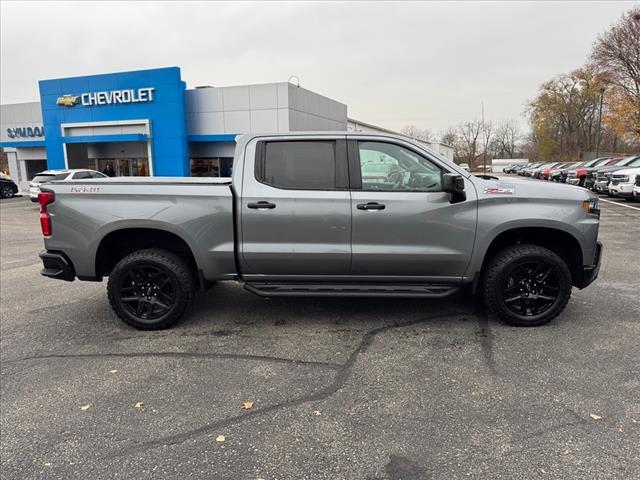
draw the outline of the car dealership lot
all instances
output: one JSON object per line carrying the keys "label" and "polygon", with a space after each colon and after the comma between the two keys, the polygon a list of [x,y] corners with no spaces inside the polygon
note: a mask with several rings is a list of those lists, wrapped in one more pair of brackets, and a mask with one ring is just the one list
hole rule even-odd
{"label": "car dealership lot", "polygon": [[[487,316],[462,294],[442,301],[410,299],[259,299],[235,285],[218,285],[199,297],[185,319],[170,331],[138,332],[117,320],[108,305],[104,283],[63,283],[40,277],[37,253],[42,247],[36,208],[25,197],[0,201],[1,267],[1,477],[6,478],[227,478],[231,479],[344,478],[632,478],[640,476],[640,307],[637,302],[640,273],[640,204],[604,198],[600,236],[605,246],[603,266],[596,284],[575,293],[565,313],[546,327],[526,329],[508,327]],[[250,410],[240,408],[244,401],[254,402]]]}

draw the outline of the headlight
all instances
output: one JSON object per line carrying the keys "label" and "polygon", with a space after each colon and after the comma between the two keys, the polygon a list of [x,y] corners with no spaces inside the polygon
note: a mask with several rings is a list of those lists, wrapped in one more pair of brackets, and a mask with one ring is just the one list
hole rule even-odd
{"label": "headlight", "polygon": [[593,199],[583,201],[583,209],[585,214],[587,214],[600,215],[600,211],[598,207],[598,199],[596,198],[591,198]]}

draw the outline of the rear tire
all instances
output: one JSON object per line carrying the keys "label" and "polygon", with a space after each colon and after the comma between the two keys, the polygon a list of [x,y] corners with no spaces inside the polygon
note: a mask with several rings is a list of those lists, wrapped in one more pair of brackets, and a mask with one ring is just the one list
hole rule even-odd
{"label": "rear tire", "polygon": [[571,296],[572,284],[572,276],[565,262],[555,253],[541,246],[525,244],[505,248],[491,259],[484,275],[482,293],[484,302],[488,309],[509,324],[516,326],[538,326],[548,323],[560,314],[566,307]]}
{"label": "rear tire", "polygon": [[5,198],[10,198],[14,196],[14,192],[12,187],[8,185],[4,185],[0,190],[0,197]]}
{"label": "rear tire", "polygon": [[142,330],[157,330],[171,327],[179,320],[192,301],[195,290],[194,277],[189,267],[181,258],[170,252],[158,249],[146,249],[136,251],[122,258],[111,271],[107,286],[108,299],[114,311],[125,323]]}

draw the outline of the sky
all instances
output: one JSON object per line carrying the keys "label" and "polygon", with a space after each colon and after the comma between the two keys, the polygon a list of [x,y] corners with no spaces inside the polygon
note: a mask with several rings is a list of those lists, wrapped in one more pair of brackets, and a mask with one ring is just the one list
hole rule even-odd
{"label": "sky", "polygon": [[483,101],[487,120],[516,119],[526,128],[525,107],[543,81],[582,66],[596,37],[637,2],[331,2],[133,2],[67,2],[3,1],[0,6],[0,95],[2,104],[38,100],[38,80],[167,66],[179,66],[189,89],[197,85],[223,86],[287,81],[293,74],[299,78],[301,86],[347,104],[350,117],[396,130],[410,124],[437,134],[454,124],[480,117]]}

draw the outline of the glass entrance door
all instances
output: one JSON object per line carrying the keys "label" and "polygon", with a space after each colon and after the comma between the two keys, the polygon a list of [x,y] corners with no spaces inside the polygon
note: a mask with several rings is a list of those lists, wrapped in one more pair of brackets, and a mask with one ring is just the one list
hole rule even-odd
{"label": "glass entrance door", "polygon": [[111,165],[114,171],[116,176],[149,176],[149,164],[148,159],[144,158],[102,158],[100,159],[96,159],[96,169],[104,173],[108,165]]}

